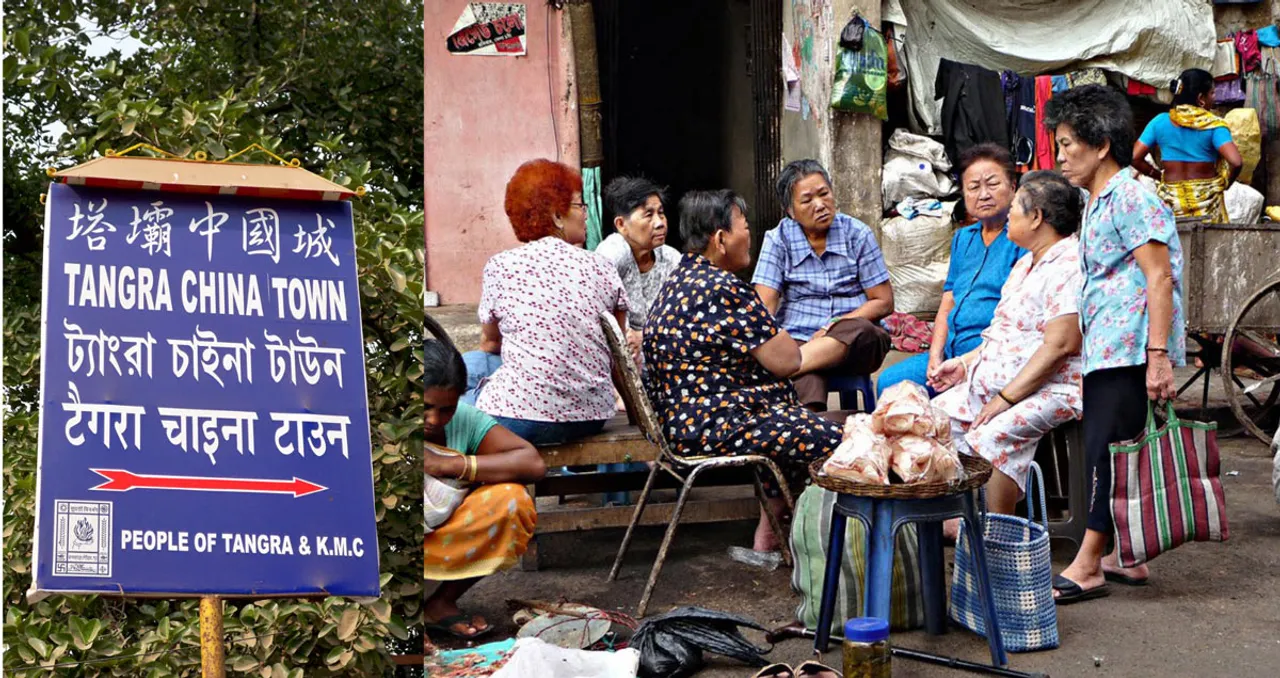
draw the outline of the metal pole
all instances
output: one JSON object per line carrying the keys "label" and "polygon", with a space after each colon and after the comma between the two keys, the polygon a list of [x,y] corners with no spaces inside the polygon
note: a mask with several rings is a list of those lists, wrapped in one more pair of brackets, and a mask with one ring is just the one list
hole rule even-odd
{"label": "metal pole", "polygon": [[206,596],[201,598],[200,605],[201,674],[202,678],[225,678],[225,654],[223,626],[223,604],[220,598]]}

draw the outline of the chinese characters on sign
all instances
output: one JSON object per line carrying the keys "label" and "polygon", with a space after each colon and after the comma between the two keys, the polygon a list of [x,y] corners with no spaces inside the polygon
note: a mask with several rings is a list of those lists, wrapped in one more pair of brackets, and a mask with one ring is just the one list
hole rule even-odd
{"label": "chinese characters on sign", "polygon": [[53,184],[47,202],[40,464],[34,588],[41,591],[108,591],[127,594],[378,595],[378,560],[362,336],[350,204],[98,189]]}

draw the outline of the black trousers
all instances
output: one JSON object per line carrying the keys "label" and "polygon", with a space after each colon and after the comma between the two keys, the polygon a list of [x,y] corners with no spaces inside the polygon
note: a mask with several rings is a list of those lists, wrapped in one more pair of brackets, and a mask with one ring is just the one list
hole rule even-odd
{"label": "black trousers", "polygon": [[1085,375],[1083,381],[1083,411],[1082,420],[1090,493],[1087,528],[1110,536],[1113,531],[1111,507],[1111,492],[1112,484],[1109,444],[1131,440],[1145,429],[1148,403],[1146,388],[1146,364],[1138,366],[1113,368],[1095,371]]}

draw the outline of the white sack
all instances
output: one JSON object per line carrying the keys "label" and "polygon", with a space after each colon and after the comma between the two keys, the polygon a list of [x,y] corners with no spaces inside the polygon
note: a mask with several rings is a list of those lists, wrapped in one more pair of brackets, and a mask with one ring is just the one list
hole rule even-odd
{"label": "white sack", "polygon": [[1265,199],[1264,195],[1252,187],[1237,181],[1229,187],[1224,196],[1229,222],[1233,224],[1244,224],[1249,225],[1259,223],[1265,206]]}
{"label": "white sack", "polygon": [[935,313],[938,309],[949,265],[951,240],[953,236],[950,215],[956,203],[944,203],[944,217],[919,216],[909,220],[899,216],[882,222],[880,241],[894,294],[894,311],[905,313]]}
{"label": "white sack", "polygon": [[951,194],[956,186],[944,172],[951,167],[942,144],[926,137],[912,134],[899,128],[892,135],[885,156],[882,178],[883,209],[887,211],[905,198],[940,198]]}

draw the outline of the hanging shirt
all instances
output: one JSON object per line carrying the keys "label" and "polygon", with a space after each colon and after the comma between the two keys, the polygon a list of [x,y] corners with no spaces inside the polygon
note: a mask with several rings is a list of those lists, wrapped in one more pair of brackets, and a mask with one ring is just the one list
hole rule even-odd
{"label": "hanging shirt", "polygon": [[948,357],[964,354],[976,347],[981,341],[982,332],[989,326],[1001,297],[1001,290],[1015,264],[1027,251],[1007,239],[1007,229],[1002,229],[989,246],[983,242],[981,222],[958,230],[953,238],[950,263],[943,291],[952,293],[956,303],[947,318],[948,335],[944,353]]}
{"label": "hanging shirt", "polygon": [[1000,76],[995,72],[977,66],[941,59],[935,81],[935,99],[943,99],[941,118],[945,149],[953,164],[958,162],[961,153],[972,146],[985,142],[993,142],[1004,148],[1010,147],[1006,110]]}
{"label": "hanging shirt", "polygon": [[820,256],[815,253],[798,222],[785,216],[777,227],[766,232],[752,282],[780,291],[780,303],[777,314],[778,321],[796,340],[807,341],[830,320],[857,310],[868,300],[864,290],[889,281],[889,274],[881,251],[870,228],[860,220],[838,212],[828,232],[825,252]]}
{"label": "hanging shirt", "polygon": [[1135,179],[1126,168],[1115,174],[1086,209],[1081,232],[1081,264],[1084,281],[1079,304],[1083,342],[1084,373],[1110,368],[1145,365],[1149,322],[1145,277],[1134,256],[1134,250],[1152,241],[1168,245],[1173,281],[1173,310],[1167,346],[1168,354],[1173,367],[1184,365],[1186,356],[1185,329],[1182,296],[1183,255],[1172,209]]}

